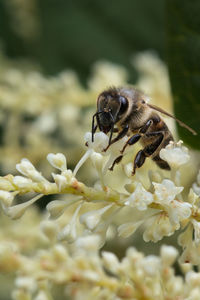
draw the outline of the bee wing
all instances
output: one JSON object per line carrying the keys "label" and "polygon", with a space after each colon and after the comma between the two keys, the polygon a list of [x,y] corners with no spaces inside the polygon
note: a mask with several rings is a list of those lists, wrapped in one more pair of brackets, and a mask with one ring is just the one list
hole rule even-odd
{"label": "bee wing", "polygon": [[197,135],[197,132],[187,125],[172,115],[161,108],[151,104],[147,103],[146,102],[147,106],[148,106],[153,109],[172,118],[176,120],[180,125],[181,126],[185,128],[193,134],[193,135]]}

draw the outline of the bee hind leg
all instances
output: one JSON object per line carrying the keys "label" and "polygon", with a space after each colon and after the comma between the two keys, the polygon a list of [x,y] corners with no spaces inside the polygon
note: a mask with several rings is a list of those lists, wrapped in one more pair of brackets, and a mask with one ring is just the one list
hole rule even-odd
{"label": "bee hind leg", "polygon": [[145,155],[144,150],[140,150],[136,155],[134,162],[134,166],[133,168],[132,175],[134,175],[136,171],[136,169],[141,167],[144,163],[146,159],[147,156]]}
{"label": "bee hind leg", "polygon": [[139,151],[136,155],[134,162],[133,170],[132,175],[134,175],[136,171],[136,169],[141,167],[144,163],[147,157],[151,156],[158,148],[161,144],[164,138],[164,133],[162,132],[153,132],[149,133],[145,133],[147,134],[145,135],[150,137],[153,136],[157,136],[156,140],[152,143],[148,145],[143,149]]}

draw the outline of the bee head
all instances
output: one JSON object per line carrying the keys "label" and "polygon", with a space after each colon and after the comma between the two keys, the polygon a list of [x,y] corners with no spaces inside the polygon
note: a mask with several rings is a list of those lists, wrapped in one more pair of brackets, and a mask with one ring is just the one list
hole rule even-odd
{"label": "bee head", "polygon": [[98,98],[97,105],[97,122],[99,129],[105,133],[108,133],[120,119],[126,111],[128,108],[128,101],[124,96],[120,95],[118,91],[116,90],[109,90],[100,94]]}

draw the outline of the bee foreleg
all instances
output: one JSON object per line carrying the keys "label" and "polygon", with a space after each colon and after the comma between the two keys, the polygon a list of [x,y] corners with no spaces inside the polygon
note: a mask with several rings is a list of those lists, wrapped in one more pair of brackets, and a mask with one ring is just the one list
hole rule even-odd
{"label": "bee foreleg", "polygon": [[97,115],[97,114],[96,112],[93,116],[92,121],[92,131],[91,129],[92,135],[92,142],[94,142],[94,134],[97,128],[97,125],[95,125],[95,118]]}
{"label": "bee foreleg", "polygon": [[137,168],[140,168],[144,163],[146,158],[154,154],[154,153],[158,148],[161,144],[164,138],[164,132],[152,132],[150,133],[146,133],[146,136],[152,137],[153,136],[158,136],[158,138],[152,143],[148,145],[142,150],[141,150],[137,153],[134,161],[134,165],[132,175],[134,175]]}
{"label": "bee foreleg", "polygon": [[118,134],[113,140],[111,140],[107,147],[103,150],[105,153],[110,146],[111,145],[116,142],[122,138],[127,134],[129,127],[127,124]]}

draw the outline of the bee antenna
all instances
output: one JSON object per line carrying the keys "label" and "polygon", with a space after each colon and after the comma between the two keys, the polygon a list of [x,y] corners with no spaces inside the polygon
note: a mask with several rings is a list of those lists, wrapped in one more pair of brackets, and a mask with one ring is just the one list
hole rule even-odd
{"label": "bee antenna", "polygon": [[172,115],[161,108],[151,104],[147,103],[146,103],[148,107],[149,107],[157,111],[170,117],[176,120],[179,124],[181,126],[185,128],[189,131],[194,135],[197,135],[197,132],[187,125]]}

